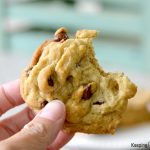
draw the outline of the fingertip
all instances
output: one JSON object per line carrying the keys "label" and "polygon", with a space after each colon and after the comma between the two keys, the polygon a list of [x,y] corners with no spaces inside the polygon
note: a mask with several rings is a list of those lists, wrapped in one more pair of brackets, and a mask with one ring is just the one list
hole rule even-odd
{"label": "fingertip", "polygon": [[39,113],[36,115],[53,121],[57,121],[61,119],[65,119],[66,112],[64,103],[59,100],[54,100],[50,102],[43,108],[43,110]]}

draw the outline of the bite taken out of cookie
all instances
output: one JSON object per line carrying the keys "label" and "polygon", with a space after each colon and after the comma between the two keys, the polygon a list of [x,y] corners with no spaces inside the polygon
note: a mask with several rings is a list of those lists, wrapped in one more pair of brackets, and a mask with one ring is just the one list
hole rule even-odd
{"label": "bite taken out of cookie", "polygon": [[37,112],[43,108],[47,103],[53,100],[58,99],[64,103],[66,107],[66,120],[64,125],[64,129],[68,132],[79,132],[99,134],[102,133],[114,133],[115,130],[121,119],[123,114],[127,107],[128,99],[134,96],[137,90],[136,86],[129,80],[129,78],[122,73],[117,73],[105,72],[99,64],[95,56],[94,49],[92,43],[93,38],[97,36],[97,30],[78,30],[74,38],[69,38],[67,34],[67,30],[64,28],[60,28],[55,32],[54,39],[50,40],[46,40],[43,44],[41,44],[34,54],[31,62],[23,71],[21,75],[20,81],[21,94],[23,98],[30,108]]}

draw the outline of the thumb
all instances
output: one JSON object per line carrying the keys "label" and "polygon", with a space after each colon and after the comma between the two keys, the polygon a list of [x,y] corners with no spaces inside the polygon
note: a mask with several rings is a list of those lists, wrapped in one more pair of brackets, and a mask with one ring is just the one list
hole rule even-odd
{"label": "thumb", "polygon": [[46,105],[41,112],[39,112],[35,118],[29,123],[26,125],[25,125],[23,129],[15,135],[6,140],[4,140],[1,144],[2,148],[7,150],[11,149],[12,150],[35,150],[45,150],[55,139],[58,133],[62,128],[65,118],[65,108],[64,104],[61,101],[55,100]]}

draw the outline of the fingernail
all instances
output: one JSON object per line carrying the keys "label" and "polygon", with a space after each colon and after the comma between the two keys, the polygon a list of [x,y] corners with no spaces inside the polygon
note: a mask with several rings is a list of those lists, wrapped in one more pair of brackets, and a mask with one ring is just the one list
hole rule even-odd
{"label": "fingernail", "polygon": [[56,121],[62,118],[65,118],[65,107],[63,103],[61,101],[57,100],[52,100],[54,101],[49,102],[43,109],[39,114],[36,115],[53,121]]}

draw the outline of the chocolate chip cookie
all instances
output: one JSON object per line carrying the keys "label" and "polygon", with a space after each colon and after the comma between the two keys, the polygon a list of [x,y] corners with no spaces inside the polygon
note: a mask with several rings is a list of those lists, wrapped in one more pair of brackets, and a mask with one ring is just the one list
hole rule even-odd
{"label": "chocolate chip cookie", "polygon": [[150,122],[150,91],[146,90],[141,90],[139,91],[138,91],[135,97],[130,100],[126,111],[123,115],[122,120],[120,126],[123,127],[128,127],[140,124],[147,122]]}
{"label": "chocolate chip cookie", "polygon": [[67,30],[65,28],[61,28],[56,31],[54,39],[45,41],[36,51],[29,66],[24,70],[21,76],[21,92],[22,96],[28,105],[35,111],[39,111],[49,102],[56,99],[62,100],[66,107],[66,120],[64,125],[64,129],[69,132],[101,133],[113,133],[120,121],[123,113],[127,107],[128,99],[134,96],[137,89],[135,85],[122,73],[114,73],[108,72],[106,73],[98,63],[97,58],[96,60],[92,42],[93,38],[97,37],[97,32],[94,30],[81,30],[77,31],[74,38],[70,38],[67,34]]}

